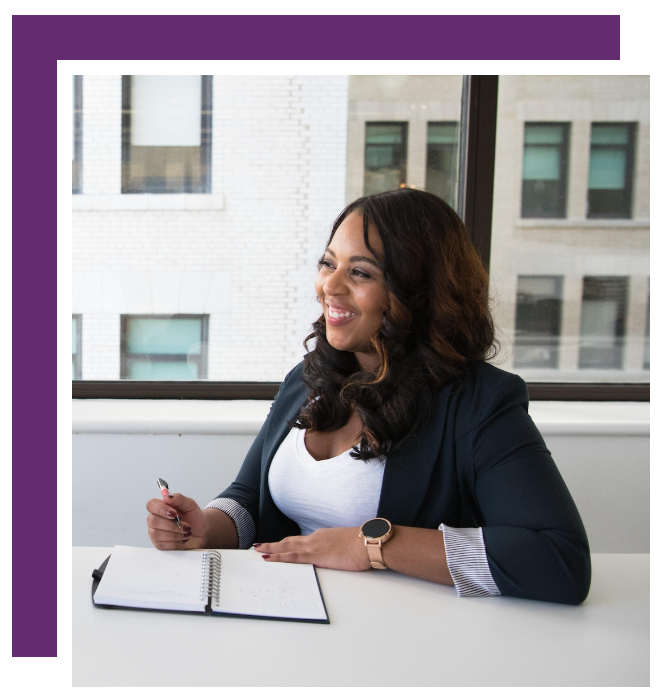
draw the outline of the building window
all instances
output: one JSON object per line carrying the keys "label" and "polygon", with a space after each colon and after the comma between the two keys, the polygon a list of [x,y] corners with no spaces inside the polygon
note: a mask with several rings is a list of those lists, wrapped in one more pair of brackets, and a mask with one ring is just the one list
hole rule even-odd
{"label": "building window", "polygon": [[569,124],[564,123],[525,123],[522,179],[522,195],[521,218],[564,218],[566,214],[566,196]]}
{"label": "building window", "polygon": [[514,368],[557,368],[559,359],[559,341],[561,325],[562,296],[563,278],[559,276],[518,276],[514,360]]}
{"label": "building window", "polygon": [[370,195],[404,186],[406,182],[407,136],[407,123],[393,122],[367,122],[365,136],[365,158],[364,195]]}
{"label": "building window", "polygon": [[121,315],[121,379],[150,380],[194,380],[207,379],[208,315]]}
{"label": "building window", "polygon": [[82,86],[83,76],[75,75],[72,78],[72,93],[73,97],[72,116],[72,194],[80,194],[82,191],[82,121],[83,117],[82,94]]}
{"label": "building window", "polygon": [[592,123],[587,209],[587,218],[631,218],[631,209],[635,134],[635,124]]}
{"label": "building window", "polygon": [[135,75],[122,77],[122,193],[206,193],[211,191],[212,76],[194,76]]}
{"label": "building window", "polygon": [[579,353],[579,369],[601,368],[621,369],[626,316],[628,285],[628,277],[583,277],[583,290],[581,320],[581,333]]}
{"label": "building window", "polygon": [[436,194],[454,208],[456,207],[458,179],[458,122],[429,122],[427,132],[426,188],[427,191]]}
{"label": "building window", "polygon": [[82,316],[79,314],[72,314],[72,379],[77,380],[82,379]]}

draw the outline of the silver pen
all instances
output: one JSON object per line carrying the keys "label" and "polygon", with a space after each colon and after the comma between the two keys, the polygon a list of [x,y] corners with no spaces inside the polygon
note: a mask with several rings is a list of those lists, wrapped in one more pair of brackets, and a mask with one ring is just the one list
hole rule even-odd
{"label": "silver pen", "polygon": [[[162,495],[171,494],[168,484],[165,480],[161,478],[157,478],[157,483],[162,494]],[[176,513],[175,520],[178,527],[181,528],[181,523],[178,515]],[[165,491],[167,493],[164,493],[164,489]]]}

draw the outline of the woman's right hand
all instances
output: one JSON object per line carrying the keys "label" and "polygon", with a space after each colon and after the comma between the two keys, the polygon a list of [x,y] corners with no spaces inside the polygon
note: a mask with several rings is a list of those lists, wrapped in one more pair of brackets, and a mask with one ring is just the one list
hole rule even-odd
{"label": "woman's right hand", "polygon": [[[207,522],[202,510],[193,499],[186,497],[181,494],[176,493],[169,495],[164,495],[163,500],[154,498],[149,500],[146,505],[148,511],[147,522],[149,536],[154,546],[160,550],[191,549],[204,548],[207,537]],[[181,529],[175,523],[175,515],[180,515]]]}

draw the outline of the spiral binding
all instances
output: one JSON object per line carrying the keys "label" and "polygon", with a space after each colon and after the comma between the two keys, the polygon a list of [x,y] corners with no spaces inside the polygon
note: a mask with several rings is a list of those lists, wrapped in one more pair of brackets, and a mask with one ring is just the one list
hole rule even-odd
{"label": "spiral binding", "polygon": [[221,554],[216,551],[207,551],[203,553],[203,567],[201,576],[200,599],[201,601],[211,597],[214,605],[218,606],[220,593],[221,559]]}

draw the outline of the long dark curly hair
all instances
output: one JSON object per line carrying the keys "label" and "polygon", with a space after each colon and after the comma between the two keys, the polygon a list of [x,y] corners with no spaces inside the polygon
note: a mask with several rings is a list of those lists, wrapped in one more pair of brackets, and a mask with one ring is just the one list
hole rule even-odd
{"label": "long dark curly hair", "polygon": [[312,339],[316,346],[305,355],[303,376],[311,399],[292,422],[294,427],[316,431],[330,431],[344,426],[355,409],[362,423],[359,445],[352,450],[353,458],[365,460],[390,453],[422,426],[431,415],[438,390],[461,379],[471,363],[493,358],[497,352],[493,322],[488,303],[488,276],[461,220],[449,205],[433,194],[409,188],[395,190],[360,198],[347,206],[334,222],[327,246],[344,219],[353,212],[363,215],[364,244],[370,250],[368,230],[372,223],[379,233],[384,249],[383,268],[388,300],[381,327],[371,342],[380,361],[376,372],[362,371],[353,353],[334,349],[327,340],[324,313],[313,325],[313,332],[303,341],[306,348]]}

